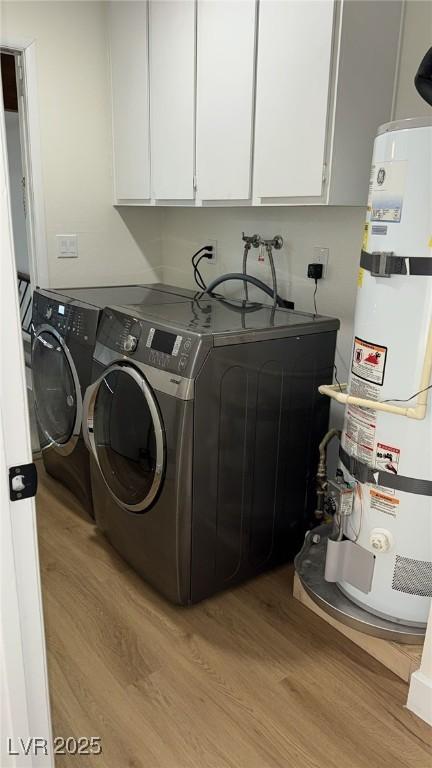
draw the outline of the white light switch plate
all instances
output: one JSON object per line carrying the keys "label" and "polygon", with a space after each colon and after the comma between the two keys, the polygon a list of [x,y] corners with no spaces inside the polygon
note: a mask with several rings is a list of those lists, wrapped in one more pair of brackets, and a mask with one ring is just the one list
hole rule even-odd
{"label": "white light switch plate", "polygon": [[57,258],[78,258],[78,239],[76,234],[56,234],[57,248]]}

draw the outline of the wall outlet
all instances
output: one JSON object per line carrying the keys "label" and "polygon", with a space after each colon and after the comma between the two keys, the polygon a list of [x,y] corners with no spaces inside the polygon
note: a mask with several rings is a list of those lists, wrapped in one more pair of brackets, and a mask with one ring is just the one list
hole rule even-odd
{"label": "wall outlet", "polygon": [[326,247],[317,246],[313,248],[313,263],[321,264],[323,268],[323,272],[322,276],[324,279],[327,275],[328,266],[329,258],[329,249],[330,248]]}
{"label": "wall outlet", "polygon": [[213,248],[213,253],[212,258],[208,258],[208,263],[212,264],[216,262],[218,253],[217,248],[217,242],[216,240],[208,239],[206,242],[207,245],[211,245]]}
{"label": "wall outlet", "polygon": [[57,258],[78,258],[78,239],[76,234],[56,234],[57,248]]}

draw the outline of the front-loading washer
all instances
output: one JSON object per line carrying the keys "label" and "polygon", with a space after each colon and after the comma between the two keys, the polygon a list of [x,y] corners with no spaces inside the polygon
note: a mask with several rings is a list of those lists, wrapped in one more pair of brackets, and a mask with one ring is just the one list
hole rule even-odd
{"label": "front-loading washer", "polygon": [[194,295],[192,291],[161,284],[145,286],[126,286],[79,288],[51,290],[35,289],[33,296],[32,325],[32,377],[35,408],[44,465],[48,472],[71,490],[83,505],[88,513],[92,515],[92,500],[89,467],[89,456],[82,439],[82,402],[85,390],[91,379],[91,368],[97,330],[103,306],[115,302],[144,306],[152,303],[177,302]]}
{"label": "front-loading washer", "polygon": [[138,573],[171,601],[182,604],[195,602],[292,557],[299,549],[314,510],[314,479],[319,441],[328,426],[329,402],[317,392],[319,383],[331,382],[338,320],[254,304],[203,298],[176,304],[138,308],[109,307],[103,312],[94,353],[93,383],[86,391],[82,429],[91,453],[91,478],[96,522],[115,548]]}

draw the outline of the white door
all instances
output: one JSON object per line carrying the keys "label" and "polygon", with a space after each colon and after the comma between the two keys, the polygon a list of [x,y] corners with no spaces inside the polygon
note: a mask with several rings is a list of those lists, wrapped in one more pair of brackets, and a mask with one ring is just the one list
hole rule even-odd
{"label": "white door", "polygon": [[149,109],[148,44],[148,0],[138,0],[130,2],[111,2],[109,10],[110,56],[111,74],[113,131],[114,177],[114,197],[116,202],[138,201],[144,202],[150,199],[150,142]]}
{"label": "white door", "polygon": [[149,33],[150,59],[150,90],[152,197],[157,200],[192,200],[194,196],[195,93],[195,0],[153,0],[150,4]]}
{"label": "white door", "polygon": [[[0,111],[0,228],[1,250],[0,313],[0,464],[1,584],[1,634],[0,643],[1,705],[0,709],[1,729],[0,764],[4,768],[11,766],[54,766],[52,755],[50,714],[37,541],[34,497],[26,498],[24,492],[15,485],[16,492],[22,492],[22,497],[11,502],[9,487],[9,471],[32,462],[26,394],[25,372],[17,291],[7,167],[4,114],[1,102]],[[15,471],[14,476],[25,475],[22,483],[26,484],[25,473]],[[38,737],[37,750],[34,737]]]}
{"label": "white door", "polygon": [[255,0],[202,0],[198,5],[197,34],[197,100],[196,153],[197,197],[204,200],[247,200],[251,195],[251,179],[254,93],[256,13],[257,5]]}
{"label": "white door", "polygon": [[295,197],[317,197],[321,196],[326,133],[334,7],[332,0],[262,0],[259,7],[254,174],[254,198]]}

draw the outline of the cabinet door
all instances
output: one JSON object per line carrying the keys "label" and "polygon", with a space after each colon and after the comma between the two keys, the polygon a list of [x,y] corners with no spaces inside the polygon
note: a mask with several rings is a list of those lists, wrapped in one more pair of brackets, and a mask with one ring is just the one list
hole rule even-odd
{"label": "cabinet door", "polygon": [[150,47],[150,94],[152,197],[161,200],[194,199],[195,88],[195,0],[152,0],[150,5],[149,41]]}
{"label": "cabinet door", "polygon": [[334,6],[334,0],[261,0],[259,12],[254,172],[254,197],[264,198],[287,197],[317,197],[321,195],[326,134]]}
{"label": "cabinet door", "polygon": [[150,196],[149,100],[147,28],[148,30],[148,5],[146,1],[110,2],[109,17],[111,77],[112,93],[114,170],[115,198],[118,201],[127,200],[148,200]]}
{"label": "cabinet door", "polygon": [[202,0],[198,5],[197,34],[197,196],[202,199],[248,199],[251,194],[252,134],[255,60],[256,0]]}

